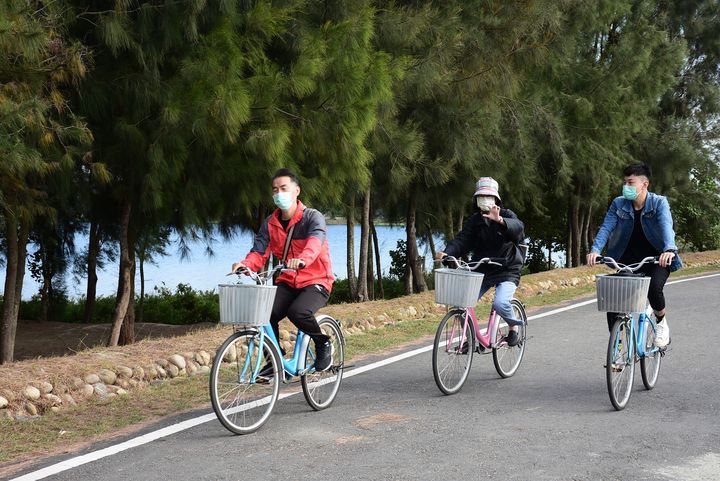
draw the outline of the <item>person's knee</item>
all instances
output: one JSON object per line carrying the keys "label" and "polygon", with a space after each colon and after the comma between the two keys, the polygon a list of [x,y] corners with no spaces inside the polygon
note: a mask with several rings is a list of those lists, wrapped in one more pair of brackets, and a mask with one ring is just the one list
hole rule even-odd
{"label": "person's knee", "polygon": [[512,307],[510,301],[505,300],[501,300],[495,299],[493,302],[492,306],[494,310],[504,316],[512,315]]}
{"label": "person's knee", "polygon": [[314,318],[314,313],[309,309],[302,307],[292,306],[288,311],[287,317],[294,322],[301,321],[299,322],[310,320]]}

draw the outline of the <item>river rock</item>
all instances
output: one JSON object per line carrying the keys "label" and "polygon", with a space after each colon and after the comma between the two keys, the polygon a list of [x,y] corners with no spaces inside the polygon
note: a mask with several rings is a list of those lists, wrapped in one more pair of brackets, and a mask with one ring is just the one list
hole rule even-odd
{"label": "river rock", "polygon": [[158,359],[155,363],[161,367],[165,369],[168,365],[169,364],[167,360],[163,359]]}
{"label": "river rock", "polygon": [[122,395],[127,394],[127,391],[121,387],[117,385],[107,385],[107,390],[109,394],[113,394]]}
{"label": "river rock", "polygon": [[37,416],[38,414],[38,410],[36,406],[32,403],[28,401],[28,402],[25,403],[24,407],[26,412],[31,416]]}
{"label": "river rock", "polygon": [[58,406],[51,406],[50,409],[51,412],[56,413],[60,411],[62,409]]}
{"label": "river rock", "polygon": [[167,371],[163,368],[159,366],[155,366],[157,367],[155,368],[158,374],[158,378],[163,379],[167,377],[168,377],[168,375]]}
{"label": "river rock", "polygon": [[55,394],[49,394],[44,394],[42,397],[50,402],[55,405],[64,403],[63,402],[61,398],[61,397]]}
{"label": "river rock", "polygon": [[64,404],[73,406],[77,405],[77,403],[71,394],[63,394],[60,396]]}
{"label": "river rock", "polygon": [[100,382],[100,378],[97,374],[93,373],[92,373],[85,376],[84,379],[85,384],[89,384],[92,385],[96,384]]}
{"label": "river rock", "polygon": [[151,365],[148,365],[144,367],[145,378],[148,380],[152,380],[158,377],[158,372],[155,366]]}
{"label": "river rock", "polygon": [[115,383],[117,379],[117,375],[112,371],[108,369],[101,369],[98,373],[101,382],[105,384],[113,384]]}
{"label": "river rock", "polygon": [[14,392],[7,389],[4,389],[0,390],[0,396],[4,397],[9,402],[15,401],[17,398],[16,394]]}
{"label": "river rock", "polygon": [[184,357],[178,354],[173,354],[175,355],[172,355],[167,359],[170,363],[178,368],[178,370],[184,369],[186,366],[186,361]]}
{"label": "river rock", "polygon": [[94,393],[94,389],[93,385],[89,384],[83,384],[81,388],[77,390],[79,396],[83,398],[91,397]]}
{"label": "river rock", "polygon": [[40,397],[41,393],[39,389],[33,386],[26,386],[23,392],[24,395],[26,399],[31,400],[38,400]]}
{"label": "river rock", "polygon": [[55,385],[53,391],[54,394],[60,395],[69,392],[69,389],[67,385],[60,383],[56,384]]}
{"label": "river rock", "polygon": [[145,370],[141,367],[137,366],[132,369],[132,375],[131,377],[137,380],[141,380],[145,378]]}
{"label": "river rock", "polygon": [[289,331],[285,329],[281,329],[279,332],[281,341],[287,341],[290,339],[290,335]]}
{"label": "river rock", "polygon": [[115,383],[115,385],[121,388],[125,389],[129,389],[130,387],[130,380],[128,379],[122,378],[118,378]]}
{"label": "river rock", "polygon": [[199,366],[196,362],[191,360],[192,361],[188,361],[185,369],[186,369],[187,374],[191,376],[195,374],[195,372],[197,372]]}
{"label": "river rock", "polygon": [[[211,355],[207,352],[203,350],[199,351],[196,355],[196,360],[200,366],[207,366],[211,364],[212,360]],[[200,359],[197,358],[199,357]]]}
{"label": "river rock", "polygon": [[93,387],[95,394],[102,398],[103,398],[107,397],[109,393],[107,385],[106,385],[102,383],[97,383],[93,385]]}
{"label": "river rock", "polygon": [[225,355],[224,356],[223,361],[228,362],[235,362],[237,358],[237,352],[235,346],[236,345],[231,345],[227,351],[225,351]]}
{"label": "river rock", "polygon": [[193,359],[196,353],[188,351],[181,354],[186,360]]}
{"label": "river rock", "polygon": [[73,390],[77,390],[81,388],[84,384],[86,384],[84,380],[78,377],[75,377],[71,380],[70,385]]}
{"label": "river rock", "polygon": [[167,369],[167,373],[169,377],[174,378],[178,376],[180,371],[180,369],[174,364],[169,364]]}
{"label": "river rock", "polygon": [[7,407],[9,403],[9,401],[4,397],[0,396],[0,409],[3,409]]}
{"label": "river rock", "polygon": [[133,377],[133,369],[130,368],[126,366],[118,365],[120,366],[116,366],[115,371],[116,372],[118,377],[123,378],[129,378]]}
{"label": "river rock", "polygon": [[198,370],[196,374],[197,375],[206,375],[210,373],[210,367],[208,366],[199,366]]}
{"label": "river rock", "polygon": [[38,382],[33,384],[37,387],[41,393],[42,394],[48,394],[52,392],[53,392],[53,386],[51,383],[42,381],[43,382]]}

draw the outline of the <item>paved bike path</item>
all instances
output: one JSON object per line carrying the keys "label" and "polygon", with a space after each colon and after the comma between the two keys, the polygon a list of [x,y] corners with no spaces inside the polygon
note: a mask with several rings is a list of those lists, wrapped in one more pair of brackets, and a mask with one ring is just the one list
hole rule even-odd
{"label": "paved bike path", "polygon": [[[332,408],[320,413],[311,410],[300,393],[279,401],[271,419],[256,435],[232,436],[216,420],[46,478],[54,480],[186,480],[282,480],[286,479],[367,480],[504,479],[529,480],[666,480],[720,480],[720,391],[715,340],[720,338],[718,304],[719,276],[674,284],[666,288],[673,341],[669,355],[664,359],[657,388],[649,392],[643,389],[638,369],[635,388],[628,407],[620,413],[613,410],[606,391],[603,365],[608,334],[604,317],[592,304],[531,322],[526,356],[516,376],[506,380],[498,378],[489,355],[475,357],[471,374],[461,393],[444,397],[434,384],[428,352],[346,379]],[[48,460],[48,465],[63,459]]]}

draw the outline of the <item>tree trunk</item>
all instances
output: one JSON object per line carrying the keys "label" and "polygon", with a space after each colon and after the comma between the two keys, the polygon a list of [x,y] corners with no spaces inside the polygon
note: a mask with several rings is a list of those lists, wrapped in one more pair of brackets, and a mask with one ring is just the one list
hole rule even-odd
{"label": "tree trunk", "polygon": [[579,266],[580,253],[581,247],[581,226],[580,211],[578,202],[578,198],[574,196],[572,199],[572,203],[570,213],[570,226],[572,242],[571,257],[571,267],[575,267]]}
{"label": "tree trunk", "polygon": [[[127,311],[121,327],[120,336],[118,342],[119,345],[129,345],[135,343],[135,282],[136,266],[134,250],[132,247],[130,251],[131,257],[131,272],[129,288],[130,289],[130,293]],[[131,237],[131,245],[134,245],[134,238]]]}
{"label": "tree trunk", "polygon": [[346,210],[347,245],[347,275],[350,294],[350,299],[356,299],[357,291],[355,281],[355,277],[354,230],[355,204],[355,194],[351,194],[350,202]]}
{"label": "tree trunk", "polygon": [[568,208],[568,222],[566,228],[567,243],[565,255],[566,259],[565,263],[565,267],[567,268],[571,267],[572,253],[573,244],[572,239],[572,228],[570,224],[572,216],[571,214],[572,210],[572,200],[571,198]]}
{"label": "tree trunk", "polygon": [[145,283],[144,264],[144,255],[141,255],[138,261],[140,276],[140,292],[138,310],[137,315],[136,322],[141,323],[143,322],[144,312]]}
{"label": "tree trunk", "polygon": [[546,243],[548,251],[548,257],[547,270],[552,270],[553,266],[552,259],[552,252],[553,254],[552,245],[552,241],[547,239]]}
{"label": "tree trunk", "polygon": [[90,225],[89,234],[87,278],[86,301],[84,311],[83,322],[87,324],[92,322],[96,303],[97,275],[97,261],[100,251],[101,244],[100,241],[100,229],[98,221],[92,220]]}
{"label": "tree trunk", "polygon": [[416,198],[414,193],[411,192],[406,219],[407,251],[407,263],[412,272],[412,286],[415,292],[423,292],[427,290],[427,286],[423,275],[422,268],[419,263],[419,258],[416,235]]}
{"label": "tree trunk", "polygon": [[5,222],[6,258],[6,276],[4,286],[2,322],[0,326],[0,364],[13,361],[16,329],[18,318],[15,306],[18,293],[18,281],[21,290],[25,262],[22,254],[21,241],[22,235],[19,231],[19,223],[16,216],[6,212]]}
{"label": "tree trunk", "polygon": [[370,226],[373,240],[375,257],[375,261],[378,284],[379,298],[384,299],[383,277],[382,274],[381,260],[377,232],[375,227],[374,222],[371,217]]}
{"label": "tree trunk", "polygon": [[374,270],[373,266],[374,260],[374,252],[372,238],[372,233],[371,224],[368,227],[368,251],[367,274],[367,278],[368,300],[375,300],[374,274]]}
{"label": "tree trunk", "polygon": [[589,251],[591,245],[589,241],[590,235],[589,237],[591,214],[592,209],[588,203],[583,212],[583,217],[581,237],[582,242],[581,245],[580,259],[582,264],[582,261]]}
{"label": "tree trunk", "polygon": [[120,222],[120,251],[119,274],[118,286],[116,304],[113,319],[113,326],[108,343],[109,346],[117,346],[119,341],[122,325],[126,317],[130,303],[131,289],[130,289],[132,269],[131,262],[129,240],[129,228],[132,205],[129,200],[125,200],[122,211]]}
{"label": "tree trunk", "polygon": [[434,260],[436,256],[436,247],[434,241],[432,229],[429,223],[426,223],[427,236],[432,258]]}
{"label": "tree trunk", "polygon": [[453,213],[451,209],[450,209],[448,213],[447,220],[447,225],[448,231],[445,240],[446,242],[451,239],[455,236],[456,232],[453,220]]}
{"label": "tree trunk", "polygon": [[[46,249],[43,258],[43,265],[41,266],[42,278],[42,285],[40,293],[41,295],[41,307],[40,320],[45,321],[50,321],[50,311],[52,292],[52,270],[49,265],[49,257]],[[41,244],[40,249],[45,249]]]}
{"label": "tree trunk", "polygon": [[370,191],[369,187],[365,194],[361,219],[361,235],[360,244],[359,263],[357,285],[357,301],[362,302],[369,300],[368,284],[367,280],[368,276],[368,262],[369,258],[368,254],[369,234],[370,200]]}

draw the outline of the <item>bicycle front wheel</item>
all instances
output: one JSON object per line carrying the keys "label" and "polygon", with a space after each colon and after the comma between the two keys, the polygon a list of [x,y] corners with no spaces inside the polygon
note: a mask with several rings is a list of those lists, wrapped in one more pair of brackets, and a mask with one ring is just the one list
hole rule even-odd
{"label": "bicycle front wheel", "polygon": [[439,389],[446,395],[454,394],[461,389],[468,376],[472,362],[475,345],[474,335],[471,321],[465,322],[465,309],[454,309],[447,313],[438,326],[433,345],[432,365],[434,378]]}
{"label": "bicycle front wheel", "polygon": [[[496,370],[501,377],[506,378],[510,377],[515,374],[523,359],[526,342],[527,317],[522,303],[516,299],[512,299],[511,303],[515,319],[519,319],[523,322],[518,331],[519,341],[517,345],[510,347],[505,343],[501,343],[497,346],[493,348],[493,359]],[[496,339],[500,339],[508,335],[510,326],[506,324],[502,327],[498,321],[497,334]]]}
{"label": "bicycle front wheel", "polygon": [[646,322],[645,337],[643,346],[644,346],[645,355],[640,360],[641,373],[643,384],[647,390],[652,390],[656,385],[659,374],[662,356],[661,352],[655,347],[656,327],[655,321],[650,317]]}
{"label": "bicycle front wheel", "polygon": [[315,361],[314,343],[310,343],[305,353],[305,366],[310,368],[301,378],[303,392],[306,400],[311,407],[316,410],[321,410],[330,406],[336,397],[342,380],[344,365],[344,340],[338,321],[328,316],[324,316],[318,320],[321,332],[328,336],[331,344],[332,363],[330,368],[325,371],[317,372],[312,367]]}
{"label": "bicycle front wheel", "polygon": [[[266,422],[271,413],[278,398],[281,368],[280,355],[274,345],[266,339],[260,346],[260,337],[258,331],[241,331],[231,335],[219,348],[213,363],[210,378],[210,396],[213,409],[223,426],[235,434],[247,434],[255,431]],[[263,369],[263,376],[255,375]]]}
{"label": "bicycle front wheel", "polygon": [[612,329],[607,349],[606,374],[607,388],[612,405],[617,410],[623,410],[631,397],[635,369],[633,337],[629,323],[626,318],[619,318],[615,323]]}

